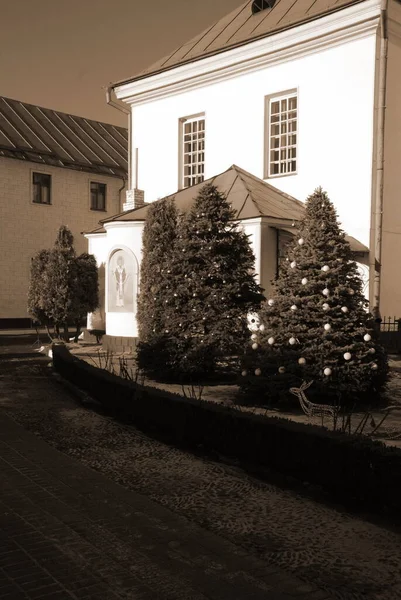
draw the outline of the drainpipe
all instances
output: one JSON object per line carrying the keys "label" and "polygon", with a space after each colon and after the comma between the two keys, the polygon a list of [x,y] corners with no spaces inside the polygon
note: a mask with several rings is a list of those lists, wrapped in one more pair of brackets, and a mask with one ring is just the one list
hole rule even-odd
{"label": "drainpipe", "polygon": [[378,102],[376,150],[376,181],[374,201],[374,250],[370,258],[370,272],[374,274],[373,285],[373,299],[372,312],[375,319],[380,319],[380,297],[382,254],[382,231],[384,196],[384,153],[385,131],[386,91],[387,62],[388,50],[387,17],[387,0],[381,0],[380,15],[380,47],[379,62],[378,85]]}
{"label": "drainpipe", "polygon": [[[131,180],[130,182],[131,174],[130,175],[131,167],[130,169],[131,161],[131,110],[125,106],[123,102],[118,102],[112,98],[113,85],[106,88],[102,88],[106,90],[106,100],[107,104],[116,109],[128,115],[128,166],[129,180],[128,178],[129,189],[131,189]],[[125,186],[125,180],[124,185],[120,192]]]}

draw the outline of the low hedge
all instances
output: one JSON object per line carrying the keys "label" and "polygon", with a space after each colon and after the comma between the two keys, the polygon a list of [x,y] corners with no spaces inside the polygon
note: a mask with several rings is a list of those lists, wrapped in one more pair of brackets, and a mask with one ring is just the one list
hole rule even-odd
{"label": "low hedge", "polygon": [[329,431],[320,427],[292,422],[286,419],[254,415],[208,402],[189,399],[162,390],[134,384],[93,366],[72,356],[64,345],[55,344],[53,348],[53,366],[59,374],[96,399],[113,414],[131,422],[144,431],[161,437],[167,441],[193,449],[202,445],[205,450],[217,452],[225,456],[235,458],[259,467],[266,467],[284,475],[319,486],[334,499],[361,509],[399,517],[401,506],[401,451],[364,437]]}

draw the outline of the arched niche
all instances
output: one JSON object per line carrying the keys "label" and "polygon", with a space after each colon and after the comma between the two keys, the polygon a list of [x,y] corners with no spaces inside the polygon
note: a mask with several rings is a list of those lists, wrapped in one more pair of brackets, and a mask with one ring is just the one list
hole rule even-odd
{"label": "arched niche", "polygon": [[127,248],[121,247],[112,250],[109,257],[107,267],[107,313],[135,313],[137,287],[137,261],[132,251]]}

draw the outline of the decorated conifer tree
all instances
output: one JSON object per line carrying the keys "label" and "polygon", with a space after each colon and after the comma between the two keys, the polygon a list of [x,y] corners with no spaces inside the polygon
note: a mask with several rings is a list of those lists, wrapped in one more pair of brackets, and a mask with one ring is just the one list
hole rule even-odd
{"label": "decorated conifer tree", "polygon": [[166,342],[165,332],[166,326],[165,302],[166,290],[170,281],[170,268],[173,250],[177,233],[177,212],[174,199],[165,198],[158,201],[149,206],[142,239],[142,247],[143,251],[140,274],[140,291],[138,297],[138,303],[137,318],[139,334],[139,339],[137,361],[140,368],[148,372],[158,370],[162,371],[166,352],[165,346]]}
{"label": "decorated conifer tree", "polygon": [[362,282],[348,242],[338,223],[335,208],[324,191],[319,187],[306,201],[305,216],[300,224],[298,233],[269,295],[259,313],[259,326],[248,341],[240,384],[245,391],[262,393],[266,396],[275,397],[287,392],[291,386],[298,386],[303,381],[315,381],[307,392],[321,402],[346,404],[369,395],[378,396],[385,383],[388,369],[387,357],[377,339],[372,316],[367,310],[367,303],[362,290]]}
{"label": "decorated conifer tree", "polygon": [[189,213],[181,219],[171,267],[171,277],[164,304],[166,317],[165,334],[168,338],[169,362],[168,367],[171,373],[185,377],[209,375],[214,372],[219,361],[226,360],[242,353],[243,345],[248,336],[247,319],[248,311],[258,308],[263,298],[262,291],[254,278],[254,257],[247,235],[234,222],[235,214],[225,196],[213,184],[206,184],[201,189]]}

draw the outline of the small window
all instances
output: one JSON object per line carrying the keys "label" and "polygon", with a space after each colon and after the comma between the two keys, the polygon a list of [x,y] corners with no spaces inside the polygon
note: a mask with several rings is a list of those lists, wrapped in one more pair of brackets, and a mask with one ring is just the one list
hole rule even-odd
{"label": "small window", "polygon": [[51,175],[40,173],[33,172],[33,177],[32,181],[33,187],[33,203],[51,205]]}
{"label": "small window", "polygon": [[252,4],[252,13],[255,14],[262,11],[267,9],[271,9],[274,5],[275,4],[275,0],[255,0]]}
{"label": "small window", "polygon": [[91,207],[90,205],[91,210],[106,211],[106,184],[95,182],[91,182],[90,186],[91,200]]}
{"label": "small window", "polygon": [[266,120],[268,129],[266,133],[266,167],[265,178],[295,174],[297,170],[297,138],[298,108],[297,93],[282,95],[267,98],[266,107],[268,115]]}
{"label": "small window", "polygon": [[204,181],[205,153],[205,117],[204,115],[191,118],[181,119],[181,154],[182,158],[180,184],[180,188],[186,188],[195,185]]}

